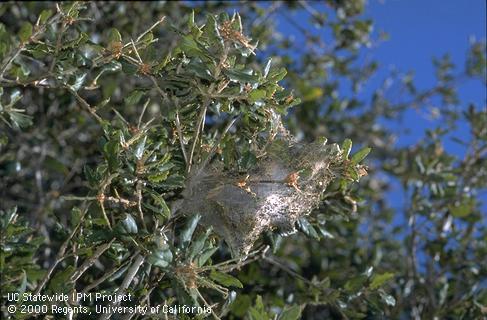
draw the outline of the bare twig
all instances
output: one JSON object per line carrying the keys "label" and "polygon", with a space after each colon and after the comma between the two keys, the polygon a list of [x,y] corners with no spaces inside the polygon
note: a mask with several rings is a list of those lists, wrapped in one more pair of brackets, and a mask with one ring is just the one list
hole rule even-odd
{"label": "bare twig", "polygon": [[202,171],[211,160],[213,157],[218,147],[227,133],[236,121],[238,120],[239,116],[237,116],[232,119],[226,126],[222,132],[219,138],[217,143],[211,148],[209,153],[208,155],[203,161],[200,167],[199,166],[199,171]]}
{"label": "bare twig", "polygon": [[143,108],[138,120],[137,128],[140,129],[140,127],[142,120],[143,116],[145,113],[147,106],[149,105],[150,99],[146,99],[148,100],[144,103]]}
{"label": "bare twig", "polygon": [[211,312],[213,316],[216,320],[221,320],[216,314],[213,310],[213,309],[209,304],[204,298],[199,291],[199,290],[196,289],[196,290],[198,296],[209,309]]}
{"label": "bare twig", "polygon": [[242,259],[243,258],[234,258],[229,260],[209,266],[204,266],[199,269],[203,272],[214,269],[218,269],[220,271],[225,272],[229,272],[235,269],[240,268],[245,265],[264,257],[270,246],[263,246],[250,253]]}
{"label": "bare twig", "polygon": [[286,266],[282,263],[278,261],[274,258],[268,257],[263,257],[264,260],[276,266],[290,275],[308,284],[319,288],[316,284],[309,280],[303,277],[303,276]]}
{"label": "bare twig", "polygon": [[59,263],[65,258],[65,254],[69,244],[71,240],[74,236],[83,222],[84,222],[84,217],[88,210],[89,206],[84,209],[79,221],[75,228],[72,231],[68,237],[64,242],[60,248],[57,254],[54,262],[48,270],[45,275],[41,281],[38,285],[33,295],[38,295],[47,283],[49,280],[53,272]]}
{"label": "bare twig", "polygon": [[200,132],[203,133],[204,125],[204,121],[207,109],[211,101],[208,97],[205,101],[204,101],[197,119],[196,130],[193,141],[190,151],[187,166],[187,173],[190,173],[196,145],[199,138]]}
{"label": "bare twig", "polygon": [[142,38],[165,20],[165,16],[162,17],[150,27],[142,33],[137,37],[136,42],[139,42]]}
{"label": "bare twig", "polygon": [[[115,204],[120,204],[124,206],[125,207],[133,207],[137,205],[138,204],[134,201],[128,200],[129,199],[120,198],[109,196],[110,197],[105,197],[104,201],[107,201],[112,202]],[[61,199],[69,201],[91,201],[99,199],[95,196],[87,196],[83,197],[75,196],[62,196]]]}
{"label": "bare twig", "polygon": [[111,240],[111,241],[100,246],[90,258],[86,260],[85,261],[73,274],[70,279],[72,282],[76,282],[88,268],[90,268],[101,255],[108,249],[109,249],[114,241],[114,239]]}
{"label": "bare twig", "polygon": [[186,165],[188,165],[188,159],[184,145],[183,135],[179,117],[179,112],[177,108],[176,109],[176,114],[175,118],[176,128],[178,133],[178,137],[183,155]]}
{"label": "bare twig", "polygon": [[130,261],[127,261],[121,265],[117,267],[116,267],[109,271],[104,273],[103,276],[89,284],[83,289],[82,293],[86,293],[97,287],[99,285],[112,276],[117,272],[128,265]]}
{"label": "bare twig", "polygon": [[142,181],[138,180],[136,186],[137,203],[137,207],[139,215],[140,221],[141,219],[142,225],[144,230],[147,231],[147,227],[144,218],[144,216],[142,208]]}
{"label": "bare twig", "polygon": [[136,47],[134,42],[132,38],[130,44],[131,44],[134,51],[138,59],[138,61],[141,65],[143,62],[143,61],[140,56],[138,52],[137,47]]}
{"label": "bare twig", "polygon": [[97,114],[95,109],[90,106],[76,91],[71,88],[67,86],[65,88],[69,91],[84,108],[100,123],[102,124],[103,122],[102,118]]}
{"label": "bare twig", "polygon": [[[121,285],[117,291],[116,295],[124,295],[126,291],[126,290],[132,282],[140,267],[144,262],[145,259],[144,256],[139,253],[136,257],[135,260],[132,265],[127,272],[127,273]],[[112,315],[112,313],[104,313],[100,318],[100,319],[105,320],[110,319]],[[117,301],[110,304],[109,307],[110,310],[115,307],[119,305],[120,301]]]}

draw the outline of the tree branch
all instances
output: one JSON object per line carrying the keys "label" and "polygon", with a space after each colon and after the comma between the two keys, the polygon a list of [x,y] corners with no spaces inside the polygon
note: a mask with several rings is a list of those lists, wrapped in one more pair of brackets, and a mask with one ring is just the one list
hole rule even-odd
{"label": "tree branch", "polygon": [[[132,265],[129,269],[121,285],[117,291],[116,295],[124,295],[126,291],[126,290],[132,282],[140,267],[144,262],[145,258],[139,253],[138,253]],[[103,314],[100,318],[102,320],[106,320],[111,318],[112,314],[113,313],[105,313],[107,314]],[[119,301],[111,303],[108,307],[111,309],[119,305],[120,301]]]}
{"label": "tree branch", "polygon": [[73,274],[70,279],[72,282],[76,282],[88,268],[90,268],[101,255],[108,249],[109,249],[114,241],[114,239],[111,240],[111,241],[100,246],[90,258],[86,260],[85,261]]}
{"label": "tree branch", "polygon": [[62,245],[59,250],[54,262],[49,269],[35,290],[34,295],[39,294],[49,280],[53,272],[59,263],[65,258],[65,254],[68,247],[69,243],[78,230],[81,225],[84,221],[84,217],[88,210],[89,205],[83,212],[80,218],[80,220],[76,226]]}

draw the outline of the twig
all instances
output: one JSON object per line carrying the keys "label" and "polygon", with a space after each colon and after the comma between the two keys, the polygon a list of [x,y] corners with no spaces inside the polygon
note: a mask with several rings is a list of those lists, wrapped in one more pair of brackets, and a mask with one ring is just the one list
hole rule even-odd
{"label": "twig", "polygon": [[195,149],[197,142],[199,138],[200,132],[200,130],[202,134],[203,129],[204,121],[207,109],[209,105],[211,100],[207,98],[206,98],[201,108],[197,121],[196,130],[188,160],[187,167],[187,173],[190,173]]}
{"label": "twig", "polygon": [[64,256],[69,243],[78,230],[81,225],[84,221],[84,217],[88,210],[88,206],[83,212],[80,218],[80,220],[76,226],[62,245],[59,250],[54,262],[49,269],[35,290],[34,295],[38,295],[49,280],[53,272],[59,263],[65,258]]}
{"label": "twig", "polygon": [[101,124],[103,123],[103,121],[101,117],[97,114],[95,109],[90,106],[77,92],[68,86],[65,86],[65,87],[77,100],[84,108],[86,108],[89,113]]}
{"label": "twig", "polygon": [[[129,269],[123,281],[116,294],[120,296],[125,294],[126,290],[132,282],[140,267],[144,262],[145,258],[139,253],[138,253],[132,265]],[[101,316],[100,319],[102,320],[106,320],[111,318],[112,314],[111,311],[110,313],[106,313]],[[120,301],[117,301],[112,303],[108,306],[110,311],[111,309],[119,305]]]}
{"label": "twig", "polygon": [[292,270],[283,264],[270,257],[263,257],[264,260],[278,267],[282,270],[294,277],[298,278],[300,280],[308,284],[316,287],[318,288],[320,287],[311,281],[303,277],[303,276],[296,272]]}
{"label": "twig", "polygon": [[146,34],[150,32],[161,23],[165,20],[165,16],[162,17],[150,27],[145,31],[138,36],[136,40],[136,42],[139,42]]}
{"label": "twig", "polygon": [[[184,140],[180,122],[178,109],[176,105],[176,126],[180,145],[186,165],[187,167],[188,165],[188,159],[186,151],[184,144]],[[153,82],[154,86],[163,100],[165,102],[169,104],[170,100],[166,93],[162,90],[157,82],[156,78],[153,76],[149,76],[150,80]]]}
{"label": "twig", "polygon": [[136,185],[137,205],[139,215],[140,221],[141,219],[142,225],[144,230],[147,231],[147,227],[144,219],[144,215],[142,209],[142,181],[138,180]]}
{"label": "twig", "polygon": [[23,50],[25,46],[25,44],[21,43],[23,44],[20,44],[16,51],[14,53],[1,68],[0,71],[0,78],[4,79],[3,78],[3,76],[5,72],[10,65],[17,57]]}
{"label": "twig", "polygon": [[141,65],[143,62],[143,61],[140,56],[138,52],[137,47],[136,47],[134,42],[132,38],[131,41],[132,42],[130,42],[137,57],[139,61],[138,61]]}
{"label": "twig", "polygon": [[209,266],[204,266],[200,268],[201,272],[215,269],[219,269],[217,270],[228,272],[241,267],[252,262],[260,258],[259,252],[263,257],[270,247],[268,246],[263,246],[248,254],[243,260],[240,258],[235,258],[219,263]]}
{"label": "twig", "polygon": [[208,155],[203,161],[199,169],[200,173],[202,171],[211,160],[215,153],[218,147],[227,133],[240,116],[237,116],[232,119],[226,126],[222,132],[217,143],[211,148],[209,153]]}
{"label": "twig", "polygon": [[34,41],[40,34],[44,32],[46,26],[55,23],[61,16],[62,15],[58,12],[51,18],[43,24],[41,25],[37,25],[37,23],[34,27],[33,33],[30,38],[26,43],[22,42],[19,45],[12,55],[10,56],[0,69],[0,79],[3,79],[4,74],[11,64],[19,55],[25,48],[25,45],[29,42]]}
{"label": "twig", "polygon": [[183,135],[179,117],[179,112],[177,106],[176,108],[176,112],[175,121],[178,134],[178,138],[180,143],[180,145],[183,155],[186,165],[188,165],[188,159],[184,145]]}
{"label": "twig", "polygon": [[[66,30],[67,25],[66,21],[63,21],[61,28],[56,38],[56,43],[55,50],[51,64],[49,68],[49,74],[50,72],[51,74],[54,69],[57,60],[57,56],[61,47],[61,43],[63,34]],[[56,8],[58,12],[58,13],[62,15],[62,11],[59,5],[60,4],[56,4]]]}
{"label": "twig", "polygon": [[[211,102],[211,97],[215,92],[220,93],[228,84],[228,82],[220,88],[215,91],[215,83],[212,83],[209,88],[206,96],[204,100],[202,108],[198,117],[195,136],[194,139],[189,156],[187,166],[187,173],[190,173],[195,149],[199,137],[200,131],[203,135],[206,113],[207,109]],[[214,77],[218,79],[223,68],[226,62],[230,48],[226,44],[221,57],[219,63],[216,68],[214,73]]]}
{"label": "twig", "polygon": [[[129,199],[120,198],[109,196],[110,197],[105,197],[104,201],[107,201],[123,205],[125,207],[133,207],[137,205],[138,204],[134,201],[128,200]],[[94,196],[78,197],[80,196],[62,196],[61,199],[69,201],[89,201],[98,200],[98,197]]]}
{"label": "twig", "polygon": [[103,276],[98,279],[94,281],[88,285],[83,289],[82,293],[86,293],[97,287],[98,285],[102,283],[113,275],[121,269],[125,267],[130,263],[128,262],[126,262],[121,265],[117,267],[112,269],[111,271],[107,272],[104,273]]}
{"label": "twig", "polygon": [[150,101],[150,99],[146,99],[148,100],[144,103],[143,108],[138,120],[137,128],[140,129],[140,127],[142,120],[143,116],[145,113],[147,107]]}
{"label": "twig", "polygon": [[86,270],[92,266],[95,262],[106,250],[110,248],[110,247],[114,241],[114,239],[111,240],[111,241],[100,246],[91,257],[84,262],[73,274],[70,279],[72,282],[76,282]]}
{"label": "twig", "polygon": [[170,100],[167,95],[160,87],[155,77],[151,75],[152,76],[149,76],[150,79],[154,85],[154,86],[160,95],[167,104],[168,102],[169,104]]}
{"label": "twig", "polygon": [[208,308],[210,309],[211,313],[216,320],[221,320],[216,314],[213,310],[213,309],[204,298],[201,294],[197,288],[196,290],[197,294],[199,297]]}

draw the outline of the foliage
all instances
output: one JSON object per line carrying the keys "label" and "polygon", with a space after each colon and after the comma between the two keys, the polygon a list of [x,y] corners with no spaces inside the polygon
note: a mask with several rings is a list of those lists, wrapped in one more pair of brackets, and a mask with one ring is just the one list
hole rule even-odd
{"label": "foliage", "polygon": [[[0,116],[1,254],[2,290],[50,294],[80,292],[131,293],[135,298],[132,304],[149,305],[170,304],[212,306],[210,317],[261,319],[385,318],[477,318],[484,314],[487,303],[485,285],[486,227],[480,196],[486,189],[487,117],[484,106],[463,106],[456,94],[457,79],[464,77],[485,81],[485,43],[474,43],[463,72],[458,74],[447,56],[436,61],[438,85],[426,90],[416,88],[410,76],[393,75],[385,83],[395,81],[407,93],[403,101],[390,101],[386,87],[378,89],[368,102],[358,99],[358,90],[378,67],[377,62],[359,64],[359,50],[372,41],[372,22],[362,19],[363,1],[327,1],[322,13],[306,2],[277,2],[265,7],[253,2],[223,4],[240,12],[229,15],[215,3],[61,3],[11,3],[0,6]],[[202,214],[184,215],[179,211],[190,176],[209,164],[222,163],[222,172],[238,173],[238,180],[255,168],[275,139],[290,139],[280,118],[303,145],[326,136],[330,142],[340,142],[341,173],[326,189],[316,210],[295,222],[300,233],[285,237],[277,232],[265,232],[244,257],[234,257],[218,232],[206,223]],[[412,107],[441,117],[422,142],[409,148],[394,148],[392,130],[379,124],[385,121],[395,122]],[[291,53],[297,48],[285,37],[276,37],[272,16],[280,14],[306,36],[298,58]],[[459,126],[470,126],[470,141],[455,140],[464,146],[465,155],[449,154],[442,147]],[[305,10],[312,25],[333,35],[330,44],[310,33],[288,13]],[[404,192],[404,208],[394,209],[386,192],[396,183]],[[403,216],[404,226],[392,226],[394,216]],[[351,87],[350,95],[338,95],[345,83]]]}

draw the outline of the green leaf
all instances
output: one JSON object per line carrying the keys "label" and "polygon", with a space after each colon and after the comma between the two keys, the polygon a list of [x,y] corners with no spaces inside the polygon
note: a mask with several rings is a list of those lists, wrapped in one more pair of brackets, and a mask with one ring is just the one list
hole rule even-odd
{"label": "green leaf", "polygon": [[247,170],[251,169],[252,167],[256,165],[257,161],[257,157],[250,151],[246,151],[242,156],[240,160],[240,165],[242,169]]}
{"label": "green leaf", "polygon": [[353,155],[351,159],[352,164],[357,164],[359,163],[370,153],[371,149],[372,148],[367,147],[362,149]]}
{"label": "green leaf", "polygon": [[206,39],[209,45],[210,43],[212,47],[213,48],[217,48],[220,53],[223,49],[224,47],[224,43],[223,38],[222,38],[218,29],[218,25],[216,20],[214,16],[212,15],[208,15],[207,17],[207,21],[203,28],[202,27],[202,32],[201,37]]}
{"label": "green leaf", "polygon": [[26,270],[22,270],[22,273],[21,282],[17,290],[17,294],[18,292],[19,296],[23,296],[24,292],[26,291],[27,283],[27,275],[25,271]]}
{"label": "green leaf", "polygon": [[153,265],[163,268],[165,268],[169,266],[173,259],[173,255],[171,251],[168,246],[165,248],[157,249],[150,254],[148,258],[148,262]]}
{"label": "green leaf", "polygon": [[134,152],[134,155],[137,160],[141,160],[144,153],[147,136],[144,136],[137,145]]}
{"label": "green leaf", "polygon": [[181,233],[180,239],[183,246],[183,247],[187,247],[187,246],[190,242],[193,234],[197,226],[200,219],[201,219],[201,215],[197,214],[192,216],[188,219],[188,220],[185,227]]}
{"label": "green leaf", "polygon": [[250,296],[246,294],[238,294],[236,298],[234,303],[231,305],[230,309],[234,315],[238,317],[238,319],[243,319],[245,315],[248,311],[252,304],[252,300]]}
{"label": "green leaf", "polygon": [[50,292],[55,293],[66,293],[70,292],[71,288],[74,285],[69,280],[73,273],[75,272],[76,268],[71,265],[67,265],[64,269],[60,269],[51,279],[49,282],[49,288]]}
{"label": "green leaf", "polygon": [[190,246],[188,250],[187,249],[188,256],[188,260],[193,261],[194,258],[204,249],[205,243],[212,230],[212,228],[211,227],[206,230],[206,232],[201,234],[198,238],[192,241]]}
{"label": "green leaf", "polygon": [[224,72],[229,78],[231,81],[238,82],[242,84],[250,83],[251,84],[257,84],[260,78],[256,75],[254,75],[252,70],[245,70],[229,69],[225,69]]}
{"label": "green leaf", "polygon": [[218,283],[227,287],[231,286],[240,288],[244,288],[241,282],[236,278],[228,274],[213,270],[212,270],[209,275],[211,279]]}
{"label": "green leaf", "polygon": [[276,254],[280,247],[281,247],[282,241],[282,237],[280,234],[269,231],[270,232],[266,232],[266,238],[267,236],[270,242],[271,246],[271,248],[273,253]]}
{"label": "green leaf", "polygon": [[195,20],[195,14],[193,9],[190,14],[188,16],[188,23],[187,25],[190,30],[192,30],[192,28],[196,27]]}
{"label": "green leaf", "polygon": [[80,222],[82,215],[82,211],[78,207],[74,207],[71,209],[70,222],[69,220],[71,227],[75,228],[74,227]]}
{"label": "green leaf", "polygon": [[317,239],[319,240],[319,236],[315,229],[314,228],[308,221],[306,218],[302,217],[298,219],[298,227],[308,236],[312,238]]}
{"label": "green leaf", "polygon": [[303,94],[303,101],[312,101],[317,99],[323,96],[323,89],[322,89],[318,87],[313,87],[311,88],[307,88],[305,92]]}
{"label": "green leaf", "polygon": [[218,247],[211,247],[202,251],[202,252],[197,258],[197,263],[198,267],[202,267],[209,259],[218,249]]}
{"label": "green leaf", "polygon": [[458,205],[449,205],[448,207],[453,217],[460,218],[464,218],[468,216],[472,213],[475,204],[473,200],[466,198],[462,203]]}
{"label": "green leaf", "polygon": [[301,318],[302,307],[298,305],[293,305],[293,306],[285,308],[279,315],[278,320],[296,320]]}
{"label": "green leaf", "polygon": [[13,111],[12,111],[8,113],[8,114],[15,127],[20,128],[25,128],[30,126],[34,123],[32,121],[33,117],[19,112]]}
{"label": "green leaf", "polygon": [[214,81],[215,80],[211,73],[206,64],[203,63],[198,61],[192,60],[188,65],[189,72],[194,74],[200,78],[206,80],[210,81]]}
{"label": "green leaf", "polygon": [[39,23],[42,24],[43,24],[52,16],[53,12],[53,11],[49,9],[45,9],[40,13],[39,18]]}
{"label": "green leaf", "polygon": [[[154,182],[159,182],[164,180],[168,177],[166,176],[170,173],[168,171],[173,168],[175,164],[171,162],[166,162],[168,163],[164,163],[161,165],[157,165],[157,166],[154,171],[153,169],[151,172],[155,172],[155,174],[151,174],[148,179],[151,179],[158,180]],[[162,161],[168,161],[166,160],[162,159],[164,160]]]}
{"label": "green leaf", "polygon": [[351,278],[345,283],[344,288],[348,291],[352,293],[354,293],[360,291],[364,286],[364,285],[368,278],[366,275],[361,274]]}
{"label": "green leaf", "polygon": [[142,39],[140,39],[141,42],[147,45],[148,45],[152,42],[154,38],[154,33],[153,35],[152,31],[144,35]]}
{"label": "green leaf", "polygon": [[129,75],[133,75],[137,73],[139,69],[137,68],[139,67],[125,60],[121,60],[120,62],[122,67],[122,71],[127,74]]}
{"label": "green leaf", "polygon": [[320,232],[323,236],[324,238],[328,238],[333,239],[336,237],[333,234],[326,230],[324,226],[319,225],[318,228]]}
{"label": "green leaf", "polygon": [[143,97],[146,91],[138,89],[133,91],[124,99],[125,104],[129,106],[137,105],[142,97]]}
{"label": "green leaf", "polygon": [[74,91],[79,91],[84,83],[87,76],[87,73],[80,73],[82,74],[78,74],[75,76],[75,80],[73,84],[68,86]]}
{"label": "green leaf", "polygon": [[118,167],[118,159],[120,147],[119,141],[111,140],[104,145],[103,149],[105,157],[108,163],[109,168],[112,172],[116,170]]}
{"label": "green leaf", "polygon": [[287,70],[286,69],[281,67],[281,68],[271,70],[269,73],[267,78],[269,82],[273,82],[275,83],[282,80],[286,76],[287,72]]}
{"label": "green leaf", "polygon": [[377,274],[373,276],[371,281],[370,286],[369,284],[370,289],[374,290],[380,287],[389,280],[393,278],[394,277],[394,273],[387,272],[382,274]]}
{"label": "green leaf", "polygon": [[108,63],[104,65],[103,64],[102,71],[105,72],[114,72],[118,71],[122,69],[122,64],[118,61],[113,60]]}
{"label": "green leaf", "polygon": [[151,193],[151,195],[155,203],[160,207],[160,211],[157,213],[160,213],[163,217],[167,219],[170,218],[171,213],[170,210],[165,201],[161,196],[157,194]]}
{"label": "green leaf", "polygon": [[18,35],[20,38],[21,42],[25,43],[26,42],[29,40],[32,35],[33,28],[31,24],[28,22],[24,22],[21,27],[18,33]]}
{"label": "green leaf", "polygon": [[185,54],[191,57],[198,57],[203,60],[207,60],[207,55],[205,51],[199,46],[192,35],[187,35],[182,37],[181,41],[180,48]]}
{"label": "green leaf", "polygon": [[123,235],[130,235],[137,234],[138,232],[138,228],[135,220],[130,214],[126,214],[124,219],[118,222],[116,227],[115,228],[118,234]]}
{"label": "green leaf", "polygon": [[122,42],[122,37],[119,31],[115,28],[111,28],[108,32],[108,43],[121,42]]}
{"label": "green leaf", "polygon": [[160,184],[160,186],[169,190],[180,188],[184,187],[185,178],[183,176],[176,174],[174,174],[170,176],[163,182],[165,183]]}
{"label": "green leaf", "polygon": [[20,91],[21,90],[15,89],[15,91],[14,89],[10,95],[10,101],[8,105],[9,107],[13,107],[16,103],[22,99],[22,95]]}
{"label": "green leaf", "polygon": [[254,306],[250,307],[248,311],[248,315],[251,320],[270,320],[271,318],[267,313],[265,310],[261,295],[257,295],[256,300]]}
{"label": "green leaf", "polygon": [[252,103],[253,103],[266,97],[267,95],[267,94],[266,90],[260,89],[254,89],[256,90],[252,90],[249,94],[249,98]]}
{"label": "green leaf", "polygon": [[343,158],[344,160],[348,159],[352,146],[352,141],[349,139],[345,139],[342,145]]}
{"label": "green leaf", "polygon": [[393,296],[381,291],[379,293],[383,301],[388,305],[393,307],[394,305],[395,307],[396,302],[395,298]]}

